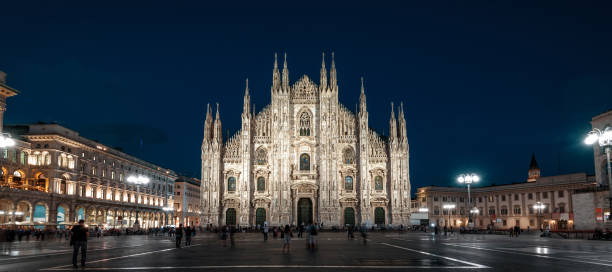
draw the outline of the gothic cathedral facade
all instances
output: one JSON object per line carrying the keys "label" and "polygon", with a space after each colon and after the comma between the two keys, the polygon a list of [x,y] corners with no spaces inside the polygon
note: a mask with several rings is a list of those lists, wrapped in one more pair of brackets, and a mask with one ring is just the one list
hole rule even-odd
{"label": "gothic cathedral facade", "polygon": [[301,224],[317,223],[326,227],[352,225],[407,226],[410,221],[410,204],[409,151],[403,107],[398,107],[397,120],[392,103],[388,137],[382,136],[368,126],[368,113],[365,92],[362,79],[360,104],[354,113],[339,103],[336,71],[333,54],[328,78],[324,56],[318,85],[305,75],[290,85],[286,54],[282,74],[279,70],[275,54],[271,92],[271,103],[258,112],[252,109],[247,79],[242,116],[242,128],[229,139],[223,139],[219,108],[217,104],[216,116],[213,121],[211,106],[207,108],[202,147],[201,208],[203,224],[221,225],[261,226],[265,222],[270,225]]}

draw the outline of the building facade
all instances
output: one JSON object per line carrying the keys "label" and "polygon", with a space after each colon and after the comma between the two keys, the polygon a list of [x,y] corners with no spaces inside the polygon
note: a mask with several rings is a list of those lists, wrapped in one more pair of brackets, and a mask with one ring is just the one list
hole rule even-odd
{"label": "building facade", "polygon": [[[84,218],[87,224],[107,227],[133,227],[146,228],[167,225],[171,218],[173,201],[174,181],[177,176],[173,171],[157,166],[81,136],[77,132],[56,124],[30,124],[5,126],[3,131],[11,133],[16,145],[0,149],[0,224],[7,226],[32,226],[60,228]],[[134,177],[148,178],[148,184],[129,183]]]}
{"label": "building facade", "polygon": [[[534,157],[532,157],[527,181],[516,183],[496,186],[472,187],[471,192],[472,207],[475,207],[478,213],[473,214],[474,227],[482,229],[489,227],[503,229],[519,226],[523,229],[531,228],[531,229],[549,226],[553,229],[574,229],[574,210],[573,195],[587,189],[592,189],[596,187],[595,176],[580,173],[545,177],[540,176],[540,170]],[[442,226],[452,226],[456,228],[462,226],[467,226],[470,210],[467,189],[463,187],[448,187],[428,186],[417,189],[417,205],[427,216],[428,222]],[[539,202],[545,205],[542,211],[535,210],[533,205]],[[444,209],[444,205],[455,204],[455,209]]]}
{"label": "building facade", "polygon": [[200,179],[181,176],[175,181],[174,216],[174,225],[178,226],[179,224],[183,224],[185,226],[200,226],[201,218],[200,220],[201,213],[200,204],[201,206],[200,195]]}
{"label": "building facade", "polygon": [[258,112],[251,106],[248,81],[243,99],[242,122],[241,129],[229,139],[223,139],[218,105],[214,121],[211,108],[207,109],[202,147],[202,181],[201,192],[203,223],[215,225],[233,225],[252,226],[261,225],[266,221],[272,225],[320,223],[325,226],[340,226],[349,224],[408,225],[410,214],[409,150],[403,106],[398,107],[397,120],[392,104],[389,132],[389,137],[383,137],[369,127],[365,89],[362,84],[358,108],[353,112],[338,102],[338,87],[333,53],[329,75],[323,58],[318,85],[305,75],[291,85],[286,56],[281,74],[275,57],[271,90],[271,102]]}

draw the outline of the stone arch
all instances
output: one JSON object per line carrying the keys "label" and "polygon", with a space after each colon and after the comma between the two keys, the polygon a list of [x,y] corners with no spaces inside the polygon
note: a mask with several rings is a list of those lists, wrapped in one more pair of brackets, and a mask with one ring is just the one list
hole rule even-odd
{"label": "stone arch", "polygon": [[12,183],[16,186],[27,186],[27,179],[25,171],[21,170],[22,169],[17,169],[12,172],[10,178]]}
{"label": "stone arch", "polygon": [[56,222],[60,228],[71,223],[70,216],[71,212],[69,205],[62,203],[61,203],[56,206]]}
{"label": "stone arch", "polygon": [[8,174],[7,170],[3,165],[0,169],[1,173],[0,174],[0,184],[5,185],[8,183]]}
{"label": "stone arch", "polygon": [[32,222],[32,218],[33,206],[31,202],[24,199],[15,202],[16,204],[14,208],[15,213],[16,211],[16,216],[15,221],[18,222]]}
{"label": "stone arch", "polygon": [[49,205],[46,203],[41,201],[37,201],[34,205],[33,219],[31,220],[34,222],[48,222],[49,216]]}

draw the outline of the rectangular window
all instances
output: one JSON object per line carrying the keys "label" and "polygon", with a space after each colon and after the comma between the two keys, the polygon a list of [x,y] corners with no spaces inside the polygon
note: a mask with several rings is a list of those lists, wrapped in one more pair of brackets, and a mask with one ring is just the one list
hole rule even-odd
{"label": "rectangular window", "polygon": [[422,199],[422,202],[426,202],[426,198],[424,196]]}
{"label": "rectangular window", "polygon": [[546,199],[548,198],[548,192],[543,192],[542,195],[543,198]]}
{"label": "rectangular window", "polygon": [[489,196],[489,202],[493,202],[494,200],[493,196]]}
{"label": "rectangular window", "polygon": [[561,213],[565,213],[565,207],[563,206],[559,206],[559,212]]}
{"label": "rectangular window", "polygon": [[519,195],[517,194],[514,195],[514,200],[517,201],[519,200]]}
{"label": "rectangular window", "polygon": [[460,202],[464,202],[464,197],[460,197],[459,200]]}
{"label": "rectangular window", "polygon": [[482,197],[479,197],[478,200],[479,203],[482,203]]}
{"label": "rectangular window", "polygon": [[559,192],[558,190],[558,197],[560,198],[564,197],[564,191],[560,190]]}
{"label": "rectangular window", "polygon": [[521,214],[521,210],[520,206],[515,206],[514,210],[514,214],[516,215],[520,215]]}
{"label": "rectangular window", "polygon": [[111,171],[111,179],[114,180],[115,178],[115,172],[113,171]]}
{"label": "rectangular window", "polygon": [[534,226],[535,225],[535,221],[532,219],[531,218],[529,222],[530,226]]}
{"label": "rectangular window", "polygon": [[446,202],[448,198],[445,196],[442,198],[443,203],[444,202]]}
{"label": "rectangular window", "polygon": [[504,195],[502,195],[502,201],[506,201],[506,196]]}
{"label": "rectangular window", "polygon": [[528,194],[528,199],[531,200],[533,199],[533,194],[531,193]]}
{"label": "rectangular window", "polygon": [[434,201],[438,201],[438,197],[434,197]]}
{"label": "rectangular window", "polygon": [[506,226],[507,225],[507,221],[505,220],[501,221],[503,222],[503,226]]}

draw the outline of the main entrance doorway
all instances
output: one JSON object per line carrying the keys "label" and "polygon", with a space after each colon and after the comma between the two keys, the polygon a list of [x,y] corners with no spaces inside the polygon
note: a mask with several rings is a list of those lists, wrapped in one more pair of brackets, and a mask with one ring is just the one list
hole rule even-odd
{"label": "main entrance doorway", "polygon": [[297,215],[297,220],[298,226],[302,224],[303,223],[306,225],[313,223],[313,211],[312,202],[310,198],[302,198],[298,200]]}

